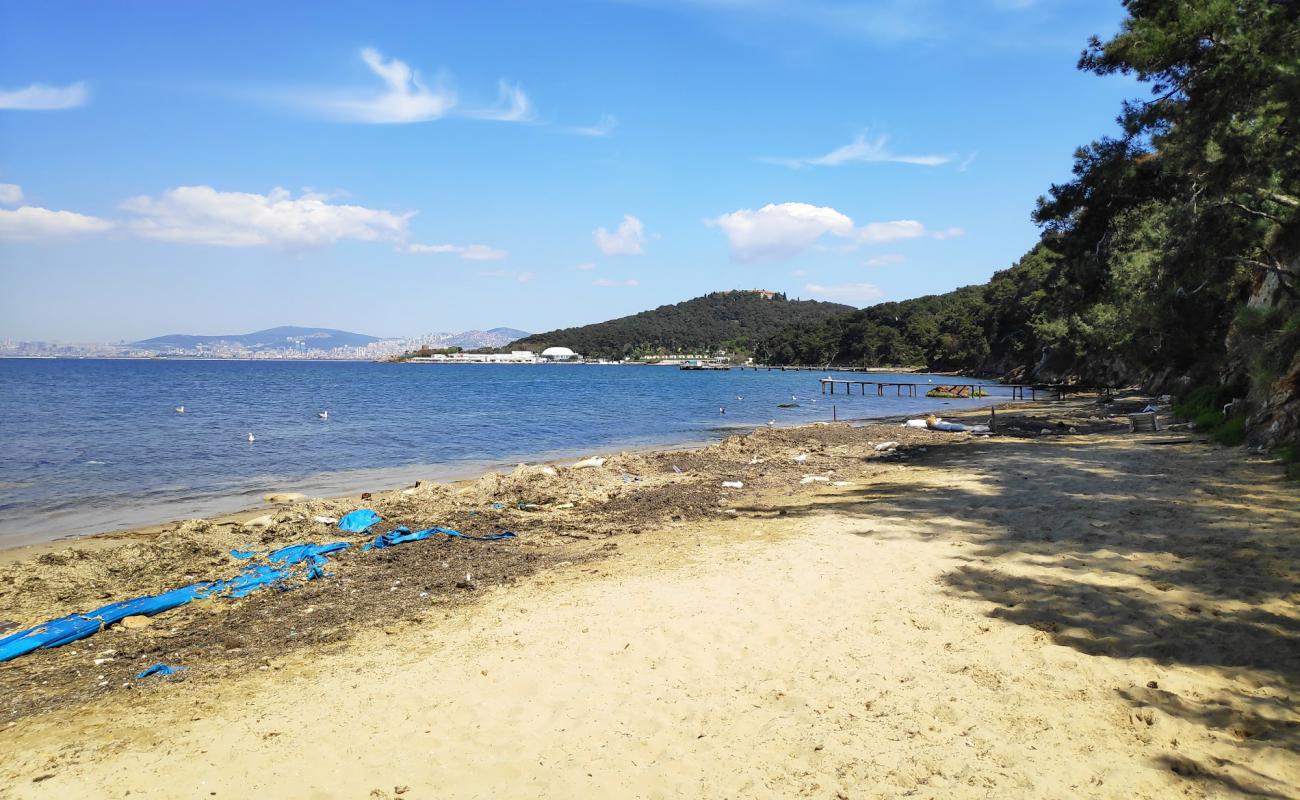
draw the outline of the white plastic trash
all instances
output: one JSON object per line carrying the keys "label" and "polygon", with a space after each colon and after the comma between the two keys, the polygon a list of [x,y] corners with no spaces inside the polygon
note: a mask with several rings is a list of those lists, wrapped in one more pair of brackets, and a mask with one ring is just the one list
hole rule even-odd
{"label": "white plastic trash", "polygon": [[740,489],[744,486],[743,482],[739,481],[723,481],[720,485],[724,488]]}
{"label": "white plastic trash", "polygon": [[880,452],[894,450],[899,446],[899,442],[895,441],[887,441],[889,442],[884,442],[875,446],[873,450]]}
{"label": "white plastic trash", "polygon": [[572,469],[585,469],[598,468],[602,467],[606,460],[604,457],[591,457],[578,461],[572,465]]}

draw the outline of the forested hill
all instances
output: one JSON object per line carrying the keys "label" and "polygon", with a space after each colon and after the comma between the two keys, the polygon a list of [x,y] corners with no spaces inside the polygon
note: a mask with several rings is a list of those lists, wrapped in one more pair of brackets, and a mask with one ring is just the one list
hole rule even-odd
{"label": "forested hill", "polygon": [[748,350],[754,342],[772,336],[789,324],[815,323],[851,310],[851,306],[817,301],[790,300],[780,293],[741,290],[713,293],[683,302],[600,323],[535,334],[516,341],[511,346],[518,349],[540,350],[552,346],[566,346],[587,357],[618,358],[667,353],[699,353],[725,349],[732,352]]}
{"label": "forested hill", "polygon": [[1043,231],[1041,241],[1015,265],[983,285],[841,315],[820,324],[794,326],[760,344],[756,351],[776,362],[856,364],[923,364],[935,368],[1009,372],[1023,379],[1071,379],[1090,384],[1144,384],[1147,388],[1199,399],[1209,415],[1234,398],[1232,423],[1265,447],[1300,442],[1300,3],[1296,0],[1242,0],[1238,2],[1126,0],[1129,16],[1115,38],[1089,41],[1079,68],[1099,75],[1130,74],[1149,86],[1150,93],[1120,108],[1121,134],[1079,148],[1070,182],[1050,187],[1033,214]]}

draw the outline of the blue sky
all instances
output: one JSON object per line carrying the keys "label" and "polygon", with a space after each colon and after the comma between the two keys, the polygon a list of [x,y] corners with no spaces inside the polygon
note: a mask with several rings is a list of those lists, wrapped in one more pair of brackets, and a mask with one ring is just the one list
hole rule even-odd
{"label": "blue sky", "polygon": [[611,318],[721,289],[759,287],[855,305],[917,296],[980,281],[1016,260],[1038,238],[1028,214],[1051,182],[1067,179],[1074,148],[1112,130],[1121,99],[1141,94],[1132,80],[1079,74],[1074,64],[1089,35],[1111,35],[1124,15],[1118,2],[1095,0],[922,0],[845,3],[828,0],[659,0],[551,3],[68,3],[56,1],[0,5],[0,336],[64,341],[131,340],[172,332],[235,333],[281,324],[319,325],[389,336],[507,325],[536,331]]}

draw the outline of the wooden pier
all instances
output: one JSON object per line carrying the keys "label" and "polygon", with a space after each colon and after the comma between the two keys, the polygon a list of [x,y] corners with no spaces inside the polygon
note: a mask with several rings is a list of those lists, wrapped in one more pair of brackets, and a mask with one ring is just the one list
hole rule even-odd
{"label": "wooden pier", "polygon": [[821,394],[835,395],[837,386],[843,388],[845,394],[853,395],[853,387],[858,387],[858,394],[864,396],[870,394],[880,397],[885,396],[887,388],[894,388],[896,396],[917,397],[919,388],[925,389],[919,393],[922,397],[929,391],[935,389],[947,390],[950,394],[944,395],[955,398],[1001,397],[999,398],[1037,400],[1040,393],[1063,400],[1068,390],[1080,391],[1079,387],[1045,384],[947,384],[837,379],[831,378],[820,378]]}

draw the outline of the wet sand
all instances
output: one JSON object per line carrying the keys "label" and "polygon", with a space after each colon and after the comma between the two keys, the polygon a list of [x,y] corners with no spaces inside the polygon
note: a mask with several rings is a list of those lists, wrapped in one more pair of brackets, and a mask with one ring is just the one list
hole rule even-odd
{"label": "wet sand", "polygon": [[[617,455],[601,469],[518,474],[373,498],[391,524],[460,517],[469,533],[511,527],[522,535],[509,543],[423,542],[336,560],[333,576],[284,592],[177,609],[140,632],[111,629],[88,640],[0,665],[0,794],[16,797],[162,797],[246,794],[303,797],[1043,797],[1296,796],[1300,791],[1300,718],[1294,700],[1300,677],[1300,500],[1275,463],[1182,434],[1128,434],[1112,419],[1064,404],[1001,417],[1009,429],[1054,434],[986,438],[884,427],[818,426],[737,437],[696,452]],[[227,567],[217,549],[252,535],[240,527],[194,525],[69,555],[58,549],[0,569],[0,617],[31,623],[131,587],[150,592],[195,571]],[[260,545],[327,539],[298,518],[348,502],[317,501],[282,508]],[[177,678],[135,680],[130,674],[157,659],[190,667]],[[525,495],[537,508],[490,509],[490,499]],[[887,438],[903,443],[892,456],[874,449]]]}

